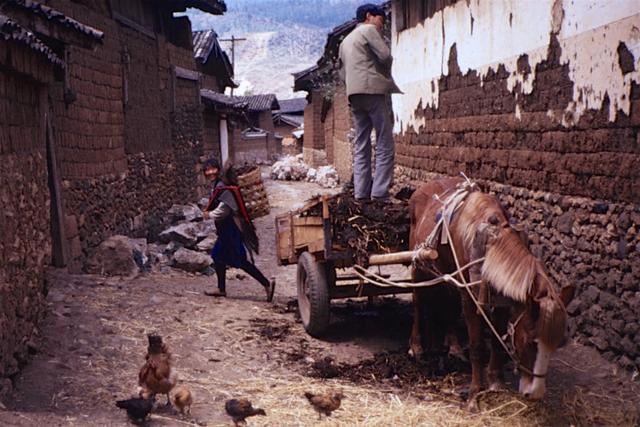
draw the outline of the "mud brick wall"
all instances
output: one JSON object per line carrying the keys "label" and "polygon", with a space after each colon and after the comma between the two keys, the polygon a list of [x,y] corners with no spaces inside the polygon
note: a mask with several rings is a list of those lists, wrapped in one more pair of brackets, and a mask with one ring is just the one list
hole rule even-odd
{"label": "mud brick wall", "polygon": [[352,144],[350,140],[352,124],[352,117],[344,84],[339,84],[335,86],[331,107],[325,119],[324,126],[325,143],[327,156],[327,161],[335,167],[341,180],[346,182],[350,179],[353,171],[353,167]]}
{"label": "mud brick wall", "polygon": [[[573,87],[568,64],[562,62],[560,44],[552,36],[546,58],[535,66],[535,78],[531,92],[514,94],[508,87],[509,74],[501,64],[481,78],[475,70],[460,73],[455,46],[449,52],[448,73],[437,79],[438,106],[418,106],[414,114],[424,125],[407,127],[396,136],[397,158],[396,185],[413,184],[437,175],[456,175],[461,171],[473,179],[478,180],[498,195],[515,221],[527,227],[534,252],[551,268],[577,286],[577,296],[569,307],[571,335],[579,341],[594,346],[608,358],[629,369],[640,369],[640,319],[637,314],[640,301],[640,192],[638,186],[640,177],[640,86],[631,83],[628,97],[632,100],[629,112],[618,110],[614,120],[610,114],[610,101],[606,96],[600,108],[584,110],[580,117],[573,117],[571,111]],[[518,60],[519,69],[526,74],[532,70],[526,54]]]}
{"label": "mud brick wall", "polygon": [[326,164],[326,157],[324,131],[324,125],[321,120],[321,116],[323,100],[323,92],[315,89],[311,91],[309,104],[304,108],[304,124],[305,130],[303,146],[303,153],[304,161],[310,166],[315,167]]}
{"label": "mud brick wall", "polygon": [[[38,323],[43,317],[46,308],[45,299],[46,289],[44,269],[50,263],[52,242],[49,222],[50,198],[47,182],[47,167],[42,112],[42,88],[22,75],[6,72],[0,65],[0,201],[2,208],[0,215],[0,313],[0,398],[4,397],[12,388],[10,379],[27,361],[29,348],[36,340]],[[38,68],[44,66],[37,59],[26,56],[29,60],[22,64],[21,71],[33,77],[39,75]],[[22,55],[34,55],[23,50]]]}
{"label": "mud brick wall", "polygon": [[105,238],[116,233],[120,234],[153,237],[159,227],[159,212],[174,203],[182,203],[195,200],[197,192],[197,166],[203,151],[203,122],[197,82],[172,77],[172,65],[196,70],[192,51],[172,45],[160,34],[151,37],[112,20],[106,8],[90,8],[67,0],[59,0],[53,5],[66,14],[105,32],[105,42],[93,51],[71,47],[68,86],[77,94],[74,102],[65,105],[62,82],[53,86],[51,92],[54,103],[54,129],[62,179],[65,233],[71,253],[70,268],[78,271],[90,253]]}
{"label": "mud brick wall", "polygon": [[220,135],[220,116],[209,109],[205,109],[203,115],[204,119],[203,144],[204,154],[208,157],[214,157],[220,159],[221,157]]}
{"label": "mud brick wall", "polygon": [[117,67],[123,75],[123,80],[127,85],[124,105],[125,133],[125,149],[127,153],[136,153],[150,150],[165,149],[170,146],[170,130],[167,118],[170,108],[168,101],[169,91],[167,84],[169,66],[159,59],[162,55],[161,45],[158,41],[133,29],[120,25],[118,29],[119,44],[118,51],[128,51],[128,63],[124,63],[119,57]]}

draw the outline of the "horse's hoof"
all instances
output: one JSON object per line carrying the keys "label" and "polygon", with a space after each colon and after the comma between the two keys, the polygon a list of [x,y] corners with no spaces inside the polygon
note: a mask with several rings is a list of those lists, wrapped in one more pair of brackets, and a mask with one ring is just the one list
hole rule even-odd
{"label": "horse's hoof", "polygon": [[412,357],[417,361],[418,361],[422,358],[423,352],[422,348],[418,346],[411,346],[408,351],[408,354]]}
{"label": "horse's hoof", "polygon": [[452,359],[457,359],[463,362],[468,362],[468,358],[465,356],[464,352],[460,346],[451,346],[448,353],[448,357]]}
{"label": "horse's hoof", "polygon": [[466,408],[469,412],[476,413],[478,413],[480,409],[479,410],[479,405],[477,400],[476,397],[478,396],[472,396],[467,403]]}
{"label": "horse's hoof", "polygon": [[488,389],[489,391],[496,392],[506,391],[507,389],[505,385],[502,381],[492,381]]}

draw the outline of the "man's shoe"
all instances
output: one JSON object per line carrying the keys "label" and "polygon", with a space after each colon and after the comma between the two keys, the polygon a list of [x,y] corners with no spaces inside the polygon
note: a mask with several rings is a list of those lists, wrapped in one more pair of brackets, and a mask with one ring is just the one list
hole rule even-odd
{"label": "man's shoe", "polygon": [[274,295],[275,287],[276,283],[275,279],[271,279],[268,285],[264,287],[266,292],[267,302],[272,302]]}
{"label": "man's shoe", "polygon": [[218,290],[216,291],[204,291],[204,294],[208,296],[219,297],[226,297],[226,293],[227,292]]}

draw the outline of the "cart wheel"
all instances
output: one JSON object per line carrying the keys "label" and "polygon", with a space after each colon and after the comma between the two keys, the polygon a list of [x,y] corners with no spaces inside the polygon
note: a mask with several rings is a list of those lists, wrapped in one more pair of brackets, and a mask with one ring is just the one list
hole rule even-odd
{"label": "cart wheel", "polygon": [[302,322],[306,330],[311,336],[318,337],[322,335],[327,329],[329,324],[330,308],[329,292],[325,264],[317,262],[311,254],[307,252],[303,252],[299,257],[298,261],[297,276],[298,308]]}

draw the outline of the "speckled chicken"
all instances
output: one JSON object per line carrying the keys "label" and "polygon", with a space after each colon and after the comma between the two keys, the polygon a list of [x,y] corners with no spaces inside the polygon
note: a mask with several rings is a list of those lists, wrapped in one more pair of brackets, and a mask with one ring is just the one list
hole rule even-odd
{"label": "speckled chicken", "polygon": [[231,399],[226,401],[225,405],[225,409],[227,413],[232,419],[237,427],[241,423],[246,424],[246,418],[257,415],[261,415],[265,416],[266,412],[262,409],[258,408],[254,408],[249,400],[245,399]]}
{"label": "speckled chicken", "polygon": [[149,343],[147,355],[145,357],[146,361],[140,370],[139,375],[139,385],[153,394],[165,394],[167,397],[167,405],[171,405],[169,393],[176,384],[176,378],[171,376],[171,355],[166,344],[162,343],[162,338],[158,335],[149,333],[148,337]]}
{"label": "speckled chicken", "polygon": [[332,412],[336,410],[340,407],[341,401],[344,397],[343,393],[340,391],[323,394],[314,394],[309,392],[305,392],[305,396],[309,401],[316,412],[318,412],[319,418],[321,420],[322,414],[330,416]]}
{"label": "speckled chicken", "polygon": [[174,391],[173,402],[174,406],[179,409],[182,415],[189,414],[190,416],[190,411],[193,400],[192,394],[190,390],[185,387],[179,387]]}

